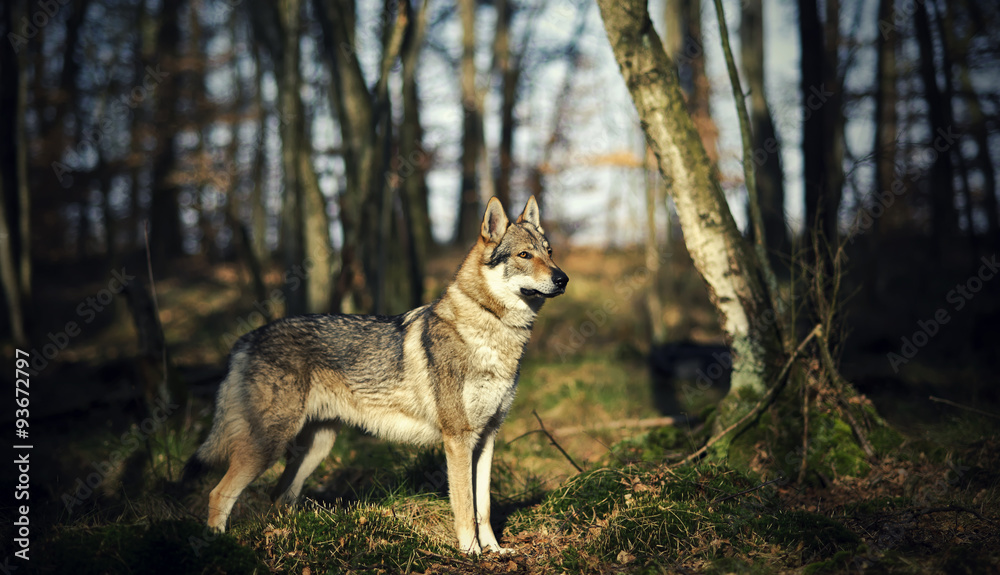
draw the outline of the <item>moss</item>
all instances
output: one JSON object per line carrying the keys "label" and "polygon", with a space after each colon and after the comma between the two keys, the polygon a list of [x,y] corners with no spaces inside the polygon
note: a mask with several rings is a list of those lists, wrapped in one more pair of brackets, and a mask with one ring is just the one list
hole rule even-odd
{"label": "moss", "polygon": [[849,424],[839,418],[823,412],[815,413],[810,426],[810,435],[808,463],[810,469],[832,477],[841,476],[850,476],[857,477],[864,476],[870,469],[866,455],[857,443]]}
{"label": "moss", "polygon": [[881,425],[876,427],[869,433],[868,437],[869,441],[878,455],[890,455],[895,454],[899,447],[905,442],[905,437],[893,428],[887,425]]}

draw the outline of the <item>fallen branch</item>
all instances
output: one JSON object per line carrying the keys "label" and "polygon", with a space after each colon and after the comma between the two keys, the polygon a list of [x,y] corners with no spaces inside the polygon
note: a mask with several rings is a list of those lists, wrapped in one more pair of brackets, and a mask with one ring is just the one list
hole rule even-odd
{"label": "fallen branch", "polygon": [[437,559],[456,563],[469,566],[473,566],[473,563],[471,561],[465,560],[458,558],[441,555],[421,548],[417,548],[416,551],[428,556]]}
{"label": "fallen branch", "polygon": [[933,396],[929,396],[930,401],[941,403],[989,417],[1000,419],[1000,415],[957,403],[949,400]]}
{"label": "fallen branch", "polygon": [[776,378],[774,383],[762,399],[755,405],[753,409],[737,421],[707,441],[705,445],[671,467],[677,467],[689,463],[704,454],[709,448],[731,432],[758,416],[769,407],[780,391],[784,388],[787,374],[794,362],[811,340],[822,333],[822,324],[817,324],[813,329],[803,340],[788,359]]}
{"label": "fallen branch", "polygon": [[665,416],[661,417],[638,419],[630,419],[618,420],[586,426],[574,426],[552,429],[552,433],[562,436],[573,435],[592,431],[631,428],[643,429],[660,427],[673,426],[690,423],[694,418]]}
{"label": "fallen branch", "polygon": [[918,516],[931,514],[941,512],[961,512],[968,513],[975,516],[980,520],[986,522],[996,525],[995,521],[982,515],[977,511],[960,506],[954,505],[948,505],[950,506],[930,508],[917,511],[914,515]]}
{"label": "fallen branch", "polygon": [[550,432],[546,430],[542,421],[534,409],[532,412],[539,424],[542,432],[548,437],[552,445],[556,447],[569,462],[578,472],[582,473],[584,471],[559,444],[555,439]]}

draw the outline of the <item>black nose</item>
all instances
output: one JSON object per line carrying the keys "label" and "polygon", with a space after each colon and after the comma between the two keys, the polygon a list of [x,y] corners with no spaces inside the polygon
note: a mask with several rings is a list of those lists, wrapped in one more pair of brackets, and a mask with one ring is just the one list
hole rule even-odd
{"label": "black nose", "polygon": [[554,269],[552,280],[556,287],[560,289],[564,289],[567,284],[569,280],[568,276],[565,273],[558,269]]}

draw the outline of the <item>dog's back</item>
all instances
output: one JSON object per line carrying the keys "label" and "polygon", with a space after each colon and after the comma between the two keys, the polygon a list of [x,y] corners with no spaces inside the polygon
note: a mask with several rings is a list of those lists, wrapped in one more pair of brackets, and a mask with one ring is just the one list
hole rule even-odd
{"label": "dog's back", "polygon": [[[517,224],[511,226],[495,198],[489,205],[481,236],[440,300],[398,316],[310,315],[280,319],[241,337],[230,354],[228,373],[218,392],[215,418],[209,436],[184,469],[186,480],[210,466],[228,463],[228,473],[211,493],[209,526],[222,530],[236,496],[252,481],[285,454],[288,463],[275,492],[288,503],[295,501],[307,476],[329,452],[341,422],[355,425],[386,439],[418,444],[444,441],[449,463],[449,484],[464,486],[451,491],[461,546],[475,552],[480,544],[470,541],[470,525],[488,522],[488,512],[477,514],[465,486],[473,481],[472,464],[477,466],[486,499],[478,504],[489,506],[488,478],[493,439],[513,401],[519,366],[536,313],[545,299],[563,293],[568,277],[551,262],[551,252],[538,222],[537,205],[532,197]],[[499,547],[491,531],[480,537],[484,547]],[[472,459],[486,457],[483,469]]]}

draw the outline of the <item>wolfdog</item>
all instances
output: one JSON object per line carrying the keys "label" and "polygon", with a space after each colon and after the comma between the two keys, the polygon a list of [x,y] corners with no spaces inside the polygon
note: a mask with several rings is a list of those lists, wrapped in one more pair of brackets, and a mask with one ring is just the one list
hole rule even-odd
{"label": "wolfdog", "polygon": [[222,532],[235,501],[247,486],[285,454],[287,464],[272,495],[277,503],[294,504],[306,479],[329,453],[341,422],[357,426],[381,438],[420,445],[444,442],[450,498],[460,550],[476,555],[484,550],[507,552],[498,543],[490,524],[490,472],[496,434],[511,406],[518,382],[519,367],[534,321],[545,300],[565,292],[569,277],[552,261],[552,251],[541,227],[537,202],[532,195],[515,224],[509,221],[498,198],[488,203],[478,239],[440,299],[399,316],[309,315],[283,318],[242,336],[232,347],[227,375],[218,391],[214,421],[207,439],[186,464],[183,482],[193,479],[212,466],[229,465],[226,474],[210,494],[208,526]]}

